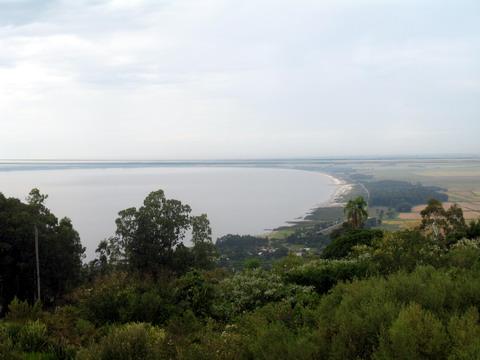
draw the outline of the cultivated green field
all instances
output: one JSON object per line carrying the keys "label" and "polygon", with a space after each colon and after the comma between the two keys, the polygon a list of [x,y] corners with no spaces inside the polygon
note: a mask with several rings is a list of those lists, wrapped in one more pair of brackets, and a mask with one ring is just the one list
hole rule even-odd
{"label": "cultivated green field", "polygon": [[[386,159],[370,160],[366,159],[350,160],[315,160],[290,163],[287,167],[313,171],[325,172],[355,185],[351,193],[344,197],[342,201],[346,201],[350,198],[360,195],[368,198],[368,194],[362,189],[362,184],[368,181],[393,180],[407,181],[413,183],[420,183],[427,186],[438,186],[445,189],[451,203],[458,203],[464,211],[466,220],[480,219],[480,159],[476,158],[437,158],[433,159]],[[391,214],[383,218],[382,228],[394,230],[401,228],[408,228],[414,226],[418,223],[422,206],[415,206],[410,213],[401,213]],[[340,218],[340,209],[319,208],[307,219],[315,223],[330,221],[334,218]],[[381,208],[376,207],[370,210],[370,216],[377,216]],[[389,210],[383,209],[385,213]]]}

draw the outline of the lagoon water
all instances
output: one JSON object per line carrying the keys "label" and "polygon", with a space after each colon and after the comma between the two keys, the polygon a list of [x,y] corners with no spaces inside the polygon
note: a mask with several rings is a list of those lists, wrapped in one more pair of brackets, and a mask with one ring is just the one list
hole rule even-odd
{"label": "lagoon water", "polygon": [[99,241],[114,234],[117,211],[133,206],[138,207],[149,192],[163,188],[167,197],[178,199],[192,207],[192,214],[207,213],[211,222],[214,238],[228,234],[260,234],[303,216],[311,209],[329,200],[337,188],[331,178],[320,173],[286,169],[228,167],[152,167],[130,166],[123,167],[65,168],[39,166],[35,168],[21,166],[0,169],[0,190],[5,196],[25,199],[31,189],[36,187],[48,195],[47,206],[59,217],[67,216],[72,219],[74,226],[80,234],[83,245],[87,247],[87,259],[93,259],[95,249]]}

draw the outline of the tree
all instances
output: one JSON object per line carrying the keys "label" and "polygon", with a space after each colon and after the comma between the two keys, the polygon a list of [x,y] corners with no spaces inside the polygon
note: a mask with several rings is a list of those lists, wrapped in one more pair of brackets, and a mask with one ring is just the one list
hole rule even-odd
{"label": "tree", "polygon": [[189,215],[192,209],[187,205],[183,205],[180,201],[167,199],[161,189],[150,193],[145,199],[143,206],[138,209],[132,208],[121,211],[116,221],[117,227],[116,235],[120,245],[123,249],[129,265],[136,270],[155,273],[162,267],[168,267],[171,263],[174,247],[182,241],[190,224]]}
{"label": "tree", "polygon": [[209,220],[206,214],[202,214],[202,215],[191,218],[193,249],[192,247],[193,263],[194,267],[204,269],[209,269],[213,268],[218,257],[218,254],[212,240],[212,233]]}
{"label": "tree", "polygon": [[99,274],[104,275],[108,272],[112,270],[121,270],[120,267],[124,265],[125,259],[124,253],[121,247],[114,236],[107,239],[105,239],[100,242],[95,251],[99,256],[88,264],[92,275],[94,276]]}
{"label": "tree", "polygon": [[467,233],[467,226],[465,221],[463,212],[462,208],[455,204],[446,211],[447,229],[446,231],[449,242],[454,242],[466,237]]}
{"label": "tree", "polygon": [[363,245],[371,245],[374,239],[381,238],[383,237],[383,233],[381,230],[373,229],[361,229],[359,230],[351,230],[333,239],[329,245],[322,251],[322,257],[326,259],[338,259],[345,258],[349,256],[354,246]]}
{"label": "tree", "polygon": [[475,221],[473,220],[472,220],[469,225],[467,229],[467,233],[466,235],[469,239],[473,239],[480,238],[480,220]]}
{"label": "tree", "polygon": [[[123,258],[130,268],[134,270],[155,275],[163,269],[168,269],[183,272],[187,270],[189,266],[209,267],[213,260],[215,252],[211,237],[211,232],[209,220],[205,214],[198,216],[190,216],[191,208],[177,200],[166,198],[162,189],[151,193],[145,198],[143,206],[138,209],[134,208],[129,208],[119,212],[119,216],[116,221],[117,228],[115,237],[109,243],[104,245],[104,250],[100,254],[107,255],[109,250],[115,254],[116,258]],[[192,233],[193,250],[186,248],[182,243],[189,229]],[[183,263],[180,267],[180,258]]]}
{"label": "tree", "polygon": [[194,245],[204,242],[212,242],[212,233],[209,220],[206,214],[202,214],[202,215],[191,218],[192,234],[192,241]]}
{"label": "tree", "polygon": [[349,200],[344,210],[349,224],[353,229],[357,229],[362,228],[365,222],[368,218],[367,203],[362,196],[360,196],[353,200]]}
{"label": "tree", "polygon": [[422,220],[420,228],[427,232],[433,233],[435,237],[440,237],[445,231],[447,225],[446,212],[441,202],[435,199],[431,199],[428,203],[426,208],[421,211]]}
{"label": "tree", "polygon": [[15,198],[5,198],[0,192],[0,312],[5,311],[6,305],[16,296],[21,300],[27,300],[31,303],[35,300],[33,296],[36,283],[34,232],[34,226],[38,227],[39,239],[39,249],[41,284],[41,297],[43,302],[52,304],[60,297],[79,283],[84,251],[78,234],[73,227],[71,220],[67,218],[58,220],[45,205],[46,195],[41,194],[38,189],[33,189],[30,193],[26,204]]}
{"label": "tree", "polygon": [[463,211],[457,204],[453,204],[447,211],[445,209],[440,201],[433,199],[428,202],[426,209],[421,211],[422,221],[420,227],[425,233],[433,235],[435,239],[444,242],[444,246],[454,243],[462,238],[467,236],[468,229],[464,218]]}

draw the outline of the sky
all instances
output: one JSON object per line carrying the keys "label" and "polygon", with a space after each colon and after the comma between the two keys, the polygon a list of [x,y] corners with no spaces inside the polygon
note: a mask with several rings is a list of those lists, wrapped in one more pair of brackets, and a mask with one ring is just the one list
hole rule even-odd
{"label": "sky", "polygon": [[480,154],[480,1],[473,0],[110,0],[0,0],[0,159],[209,159],[458,154]]}

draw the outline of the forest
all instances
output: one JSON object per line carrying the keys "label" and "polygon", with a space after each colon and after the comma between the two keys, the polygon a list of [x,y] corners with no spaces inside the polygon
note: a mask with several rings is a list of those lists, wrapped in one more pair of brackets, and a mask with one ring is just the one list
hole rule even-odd
{"label": "forest", "polygon": [[435,186],[426,186],[419,183],[415,184],[406,181],[390,180],[383,180],[379,181],[368,181],[364,183],[370,194],[369,204],[373,206],[383,206],[392,208],[399,212],[410,212],[413,206],[424,204],[433,198],[444,202],[448,200],[448,196],[444,192],[446,190]]}
{"label": "forest", "polygon": [[[422,213],[422,221],[415,229],[391,232],[365,228],[367,202],[362,198],[350,200],[345,207],[345,223],[330,235],[329,243],[322,252],[298,256],[287,251],[273,256],[266,261],[254,254],[260,248],[268,248],[268,240],[247,236],[230,235],[213,242],[207,215],[193,216],[190,206],[174,199],[167,199],[160,189],[149,194],[141,207],[122,210],[115,221],[116,233],[98,244],[96,259],[86,263],[79,236],[69,219],[58,219],[45,205],[46,196],[34,188],[26,202],[0,195],[0,359],[480,359],[480,220],[466,224],[461,208],[453,206],[445,210],[440,200],[430,200]],[[34,227],[38,228],[41,284],[40,299],[37,293]],[[315,243],[326,240],[315,232],[292,236],[291,242]],[[183,245],[187,239],[192,246]]]}

